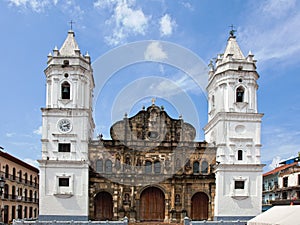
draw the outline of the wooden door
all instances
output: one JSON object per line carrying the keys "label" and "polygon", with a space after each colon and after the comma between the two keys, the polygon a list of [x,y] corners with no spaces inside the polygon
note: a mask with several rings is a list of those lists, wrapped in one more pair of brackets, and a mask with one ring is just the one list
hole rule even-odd
{"label": "wooden door", "polygon": [[165,210],[165,199],[164,194],[159,188],[151,187],[144,190],[141,195],[140,202],[140,220],[143,221],[162,221],[164,220]]}
{"label": "wooden door", "polygon": [[191,216],[192,220],[207,220],[208,218],[208,205],[209,201],[208,197],[205,193],[201,192],[197,192],[192,198],[191,205]]}
{"label": "wooden door", "polygon": [[112,220],[113,216],[113,200],[111,194],[107,192],[101,192],[97,194],[94,200],[94,210],[95,216],[95,220]]}

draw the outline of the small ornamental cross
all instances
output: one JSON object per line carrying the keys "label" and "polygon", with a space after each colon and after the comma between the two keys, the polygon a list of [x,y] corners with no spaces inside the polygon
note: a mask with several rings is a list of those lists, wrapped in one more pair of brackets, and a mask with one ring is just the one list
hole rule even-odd
{"label": "small ornamental cross", "polygon": [[73,24],[75,24],[75,22],[71,20],[69,23],[70,23],[70,27],[72,31],[73,30],[72,27],[73,29]]}
{"label": "small ornamental cross", "polygon": [[156,105],[155,104],[156,99],[154,98],[152,98],[152,105]]}
{"label": "small ornamental cross", "polygon": [[230,33],[231,37],[234,37],[234,35],[237,30],[234,29],[234,25],[232,25],[228,27],[232,28],[231,29],[229,33]]}

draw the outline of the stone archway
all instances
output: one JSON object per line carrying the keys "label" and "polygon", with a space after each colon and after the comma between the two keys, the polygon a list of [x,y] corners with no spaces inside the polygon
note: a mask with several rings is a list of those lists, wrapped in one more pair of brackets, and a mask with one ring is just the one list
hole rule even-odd
{"label": "stone archway", "polygon": [[164,221],[165,215],[165,198],[164,194],[159,188],[155,187],[147,187],[141,194],[140,201],[140,205],[139,209],[140,213],[140,220],[143,221]]}
{"label": "stone archway", "polygon": [[95,220],[112,220],[113,216],[113,199],[111,194],[107,192],[103,191],[104,192],[100,192],[95,196],[94,203],[94,216]]}
{"label": "stone archway", "polygon": [[209,199],[207,195],[205,193],[201,192],[196,192],[198,193],[194,194],[191,200],[191,219],[194,220],[206,220],[208,219],[208,215]]}

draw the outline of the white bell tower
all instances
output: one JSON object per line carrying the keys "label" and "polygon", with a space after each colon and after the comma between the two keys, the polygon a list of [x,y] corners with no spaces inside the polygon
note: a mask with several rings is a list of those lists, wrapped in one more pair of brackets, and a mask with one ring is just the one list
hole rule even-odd
{"label": "white bell tower", "polygon": [[218,55],[215,65],[210,64],[209,81],[207,86],[209,106],[208,113],[208,123],[205,128],[205,138],[208,143],[213,143],[217,148],[217,154],[216,158],[217,164],[215,171],[216,177],[216,191],[214,215],[216,220],[248,219],[257,215],[261,212],[262,174],[263,165],[261,163],[260,154],[261,142],[260,138],[261,134],[261,121],[263,114],[258,113],[257,106],[257,80],[259,76],[256,70],[256,62],[250,52],[245,58],[237,43],[232,29],[224,54]]}
{"label": "white bell tower", "polygon": [[88,174],[89,170],[88,149],[88,144],[93,135],[94,125],[92,114],[92,98],[94,86],[93,73],[89,55],[82,55],[76,42],[74,32],[70,30],[65,41],[60,49],[54,48],[53,54],[49,53],[48,58],[47,67],[45,71],[47,85],[46,100],[46,107],[42,109],[43,124],[42,133],[42,159],[39,160],[40,166],[40,185],[39,220],[88,220],[88,213],[89,209],[88,200]]}

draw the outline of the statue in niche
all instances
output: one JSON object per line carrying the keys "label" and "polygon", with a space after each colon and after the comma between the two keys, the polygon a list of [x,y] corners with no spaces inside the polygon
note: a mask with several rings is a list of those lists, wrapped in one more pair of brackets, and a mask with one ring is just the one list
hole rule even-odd
{"label": "statue in niche", "polygon": [[117,156],[115,160],[115,166],[116,170],[120,170],[121,166],[121,161],[119,156]]}
{"label": "statue in niche", "polygon": [[130,199],[130,195],[127,193],[125,193],[123,200],[123,205],[130,205],[131,203]]}
{"label": "statue in niche", "polygon": [[187,161],[185,165],[185,170],[189,171],[191,168],[191,164],[190,159],[188,160]]}
{"label": "statue in niche", "polygon": [[131,161],[130,156],[127,155],[125,159],[125,165],[124,165],[126,170],[130,170],[131,168]]}
{"label": "statue in niche", "polygon": [[141,167],[142,165],[142,161],[140,157],[137,159],[137,161],[136,166]]}
{"label": "statue in niche", "polygon": [[175,196],[175,205],[181,204],[180,203],[180,196],[181,195],[177,194]]}
{"label": "statue in niche", "polygon": [[149,130],[156,130],[157,124],[157,119],[158,115],[156,111],[154,110],[153,109],[150,113],[149,121],[148,126],[149,126]]}
{"label": "statue in niche", "polygon": [[165,161],[165,168],[167,171],[170,170],[171,166],[170,164],[171,164],[169,159],[167,158]]}

